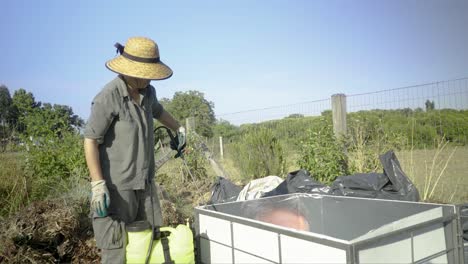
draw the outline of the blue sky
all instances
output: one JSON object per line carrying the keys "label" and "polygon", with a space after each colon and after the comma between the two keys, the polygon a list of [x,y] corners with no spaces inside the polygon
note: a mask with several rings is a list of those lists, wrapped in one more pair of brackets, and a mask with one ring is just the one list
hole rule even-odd
{"label": "blue sky", "polygon": [[115,56],[114,42],[125,43],[129,36],[146,36],[154,39],[159,45],[162,60],[175,71],[171,79],[152,82],[161,97],[171,97],[177,91],[198,90],[204,92],[207,99],[215,103],[215,113],[220,114],[327,98],[334,93],[354,94],[468,76],[468,1],[457,0],[359,1],[308,0],[164,1],[40,1],[3,0],[0,21],[1,42],[0,83],[7,85],[11,91],[22,88],[32,92],[38,101],[70,105],[85,120],[89,115],[91,99],[115,75],[104,67],[104,63]]}

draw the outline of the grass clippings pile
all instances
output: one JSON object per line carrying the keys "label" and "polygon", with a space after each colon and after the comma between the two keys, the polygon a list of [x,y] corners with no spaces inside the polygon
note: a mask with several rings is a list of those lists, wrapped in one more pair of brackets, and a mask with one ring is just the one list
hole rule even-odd
{"label": "grass clippings pile", "polygon": [[66,262],[79,263],[98,263],[100,259],[94,241],[92,233],[91,222],[87,217],[88,207],[85,202],[69,202],[62,200],[50,200],[46,201],[35,202],[19,212],[14,216],[7,219],[0,226],[0,239],[2,242],[0,248],[0,262],[5,263],[62,263]]}

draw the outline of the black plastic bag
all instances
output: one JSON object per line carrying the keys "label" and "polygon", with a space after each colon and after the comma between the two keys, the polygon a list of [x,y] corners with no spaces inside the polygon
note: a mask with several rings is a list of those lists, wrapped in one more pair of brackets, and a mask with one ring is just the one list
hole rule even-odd
{"label": "black plastic bag", "polygon": [[225,203],[226,202],[236,201],[237,198],[242,188],[236,185],[227,179],[224,178],[219,176],[216,180],[212,187],[212,191],[211,198],[209,204]]}
{"label": "black plastic bag", "polygon": [[379,192],[389,183],[389,179],[386,175],[377,173],[373,173],[361,174],[362,173],[348,176],[340,176],[332,183],[331,188],[329,194],[340,196],[347,196],[369,198],[377,198]]}
{"label": "black plastic bag", "polygon": [[377,173],[357,174],[349,176],[342,176],[337,178],[333,183],[330,190],[330,194],[340,196],[346,196],[383,199],[409,201],[419,201],[419,193],[415,186],[406,175],[401,168],[400,164],[394,152],[393,151],[389,151],[379,157],[384,169],[384,173],[382,174]]}
{"label": "black plastic bag", "polygon": [[388,178],[391,184],[389,184],[383,188],[378,194],[377,198],[398,200],[413,201],[419,201],[420,199],[419,192],[415,186],[403,171],[399,162],[394,152],[393,151],[389,151],[379,157],[384,169],[384,173]]}
{"label": "black plastic bag", "polygon": [[328,191],[328,187],[319,182],[314,180],[311,176],[309,172],[305,170],[297,170],[299,171],[290,172],[287,177],[287,179],[270,192],[265,193],[262,197],[266,197],[285,194],[296,193],[319,193],[326,194]]}

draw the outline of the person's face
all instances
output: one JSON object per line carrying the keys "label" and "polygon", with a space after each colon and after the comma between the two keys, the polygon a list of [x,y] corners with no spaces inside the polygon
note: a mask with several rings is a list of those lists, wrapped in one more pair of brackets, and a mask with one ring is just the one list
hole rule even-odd
{"label": "person's face", "polygon": [[151,80],[143,79],[136,78],[132,77],[125,76],[125,78],[129,86],[136,89],[143,89],[147,87],[150,84]]}
{"label": "person's face", "polygon": [[285,209],[276,209],[271,211],[264,213],[257,217],[257,221],[258,220],[269,223],[286,227],[304,231],[309,231],[309,226],[308,222],[305,217],[301,215]]}

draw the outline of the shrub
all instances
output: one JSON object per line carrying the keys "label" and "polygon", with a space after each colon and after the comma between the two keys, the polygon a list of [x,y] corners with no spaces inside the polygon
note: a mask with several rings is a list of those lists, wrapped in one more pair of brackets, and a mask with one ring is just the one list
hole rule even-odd
{"label": "shrub", "polygon": [[36,200],[41,199],[51,195],[67,192],[73,188],[71,183],[76,183],[78,178],[87,178],[87,170],[84,155],[82,138],[77,133],[71,132],[66,132],[60,137],[48,136],[35,140],[27,140],[25,157],[26,159],[26,170],[33,182],[31,186],[31,199]]}
{"label": "shrub", "polygon": [[371,126],[362,119],[356,118],[350,121],[350,125],[348,131],[348,136],[346,139],[348,162],[348,171],[350,174],[359,173],[364,173],[380,171],[383,169],[379,158],[380,155],[390,150],[400,150],[408,144],[407,138],[404,134],[386,129],[382,123],[382,120],[377,120],[376,123]]}
{"label": "shrub", "polygon": [[249,180],[270,175],[284,175],[286,171],[283,150],[279,141],[272,133],[271,131],[265,128],[259,128],[257,129],[253,129],[241,136],[239,141],[233,145],[233,151],[234,149],[233,157],[235,162],[243,175],[242,177]]}
{"label": "shrub", "polygon": [[331,122],[329,119],[322,118],[318,124],[308,130],[308,140],[303,142],[300,150],[301,154],[297,164],[301,167],[300,168],[308,170],[318,180],[323,183],[327,184],[332,182],[339,176],[347,174],[346,157],[344,151],[344,145],[342,141],[335,138]]}

